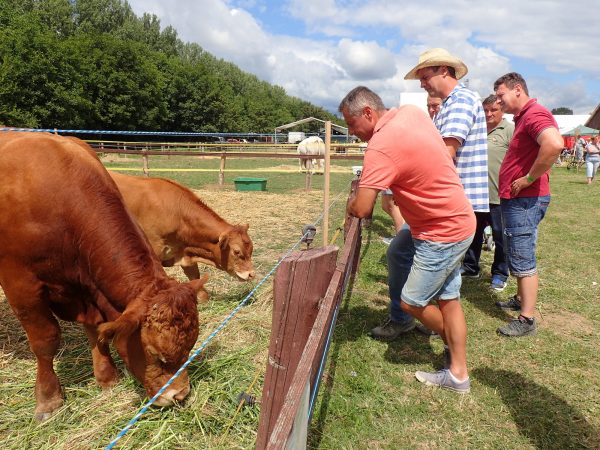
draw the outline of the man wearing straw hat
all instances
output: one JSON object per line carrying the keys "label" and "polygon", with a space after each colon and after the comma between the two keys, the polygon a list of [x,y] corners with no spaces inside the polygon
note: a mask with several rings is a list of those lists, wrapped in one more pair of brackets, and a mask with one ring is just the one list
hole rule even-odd
{"label": "man wearing straw hat", "polygon": [[[458,81],[468,73],[467,67],[461,60],[442,48],[433,48],[422,53],[416,66],[406,74],[405,80],[419,80],[422,88],[432,97],[440,97],[443,101],[439,111],[434,118],[434,122],[455,162],[462,184],[475,212],[478,224],[483,223],[489,210],[488,174],[487,129],[485,114],[479,95],[469,89]],[[463,266],[462,275],[468,278],[480,278],[480,272],[469,272],[467,267],[478,267],[475,260]]]}
{"label": "man wearing straw hat", "polygon": [[[406,74],[405,79],[419,80],[422,88],[426,90],[429,97],[438,97],[443,100],[440,109],[433,118],[434,123],[442,137],[448,151],[453,160],[466,194],[473,208],[478,223],[486,219],[481,215],[489,211],[488,173],[487,156],[487,128],[484,110],[478,95],[457,81],[468,73],[467,65],[443,48],[434,48],[424,52],[420,55],[418,64]],[[407,272],[412,264],[415,249],[407,238],[408,232],[399,232],[392,241],[387,252],[387,258],[389,273],[390,312],[389,319],[379,326],[371,329],[371,335],[376,338],[390,340],[415,327],[409,316],[403,313],[400,307],[400,295]],[[466,273],[461,269],[462,276],[479,278],[480,273]],[[419,324],[416,329],[426,334],[432,334],[430,330]]]}

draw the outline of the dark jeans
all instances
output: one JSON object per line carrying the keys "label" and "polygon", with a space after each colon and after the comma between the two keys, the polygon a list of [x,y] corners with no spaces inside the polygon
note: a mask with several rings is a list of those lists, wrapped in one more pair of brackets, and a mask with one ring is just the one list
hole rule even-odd
{"label": "dark jeans", "polygon": [[473,241],[466,254],[463,263],[463,269],[466,274],[478,274],[481,269],[479,263],[482,247],[484,230],[486,226],[490,225],[492,229],[492,234],[495,245],[494,258],[491,270],[492,276],[496,275],[504,281],[506,281],[509,274],[504,247],[502,222],[500,205],[490,204],[490,213],[480,212],[475,213],[477,222],[476,231]]}
{"label": "dark jeans", "polygon": [[412,316],[401,310],[400,304],[401,300],[401,292],[406,282],[412,266],[415,253],[415,248],[410,229],[407,224],[404,224],[400,231],[392,240],[389,246],[386,254],[388,267],[388,282],[390,301],[390,319],[395,322],[402,323],[406,323],[414,320]]}

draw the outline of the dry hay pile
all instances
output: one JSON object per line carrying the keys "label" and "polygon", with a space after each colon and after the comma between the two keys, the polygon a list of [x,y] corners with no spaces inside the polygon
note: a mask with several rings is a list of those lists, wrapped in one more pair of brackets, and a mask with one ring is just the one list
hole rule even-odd
{"label": "dry hay pile", "polygon": [[[65,390],[66,400],[64,407],[47,422],[39,424],[32,419],[34,406],[35,359],[31,353],[23,330],[11,311],[0,289],[0,439],[7,448],[66,449],[101,448],[108,444],[137,412],[143,403],[143,389],[131,376],[125,375],[116,387],[105,392],[96,386],[92,371],[91,358],[85,334],[78,324],[62,323],[63,341],[54,365]],[[271,321],[271,277],[189,366],[192,391],[182,407],[149,410],[119,443],[126,448],[253,448],[258,421],[258,408],[245,408],[236,419],[237,393],[247,389],[253,379],[259,376],[252,392],[260,397],[266,361]],[[203,265],[200,270],[209,272],[211,277],[207,285],[211,297],[209,303],[199,306],[201,330],[196,349],[206,339],[277,262],[300,238],[303,225],[314,222],[321,214],[322,192],[301,192],[284,195],[265,192],[239,192],[202,190],[196,192],[207,204],[230,223],[250,223],[249,233],[254,243],[254,261],[257,277],[255,283],[239,283],[228,275]],[[184,280],[183,273],[179,267],[166,269],[170,275]],[[344,209],[341,203],[335,209]]]}

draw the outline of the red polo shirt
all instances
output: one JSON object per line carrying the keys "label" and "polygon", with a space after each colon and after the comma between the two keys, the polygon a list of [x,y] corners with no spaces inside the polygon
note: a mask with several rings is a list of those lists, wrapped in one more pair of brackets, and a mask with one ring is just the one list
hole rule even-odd
{"label": "red polo shirt", "polygon": [[558,128],[557,123],[551,113],[545,108],[537,103],[537,99],[530,99],[519,113],[514,116],[515,128],[514,133],[505,157],[500,167],[499,180],[499,194],[500,198],[508,199],[518,197],[537,197],[550,195],[549,176],[550,169],[546,172],[527,188],[523,189],[515,196],[511,196],[511,185],[514,180],[527,175],[537,157],[540,147],[536,140],[541,132],[550,127]]}

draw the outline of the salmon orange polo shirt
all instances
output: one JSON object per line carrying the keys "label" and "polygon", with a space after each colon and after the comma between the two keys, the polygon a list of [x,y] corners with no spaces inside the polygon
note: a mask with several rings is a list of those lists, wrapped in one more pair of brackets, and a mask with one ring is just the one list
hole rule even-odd
{"label": "salmon orange polo shirt", "polygon": [[409,226],[413,237],[417,239],[448,243],[461,241],[474,234],[476,222],[472,207],[465,193],[454,164],[445,144],[430,118],[416,106],[408,105],[398,108],[392,108],[382,116],[376,125],[373,136],[370,140],[365,154],[359,186],[378,190],[391,189],[396,203]]}

